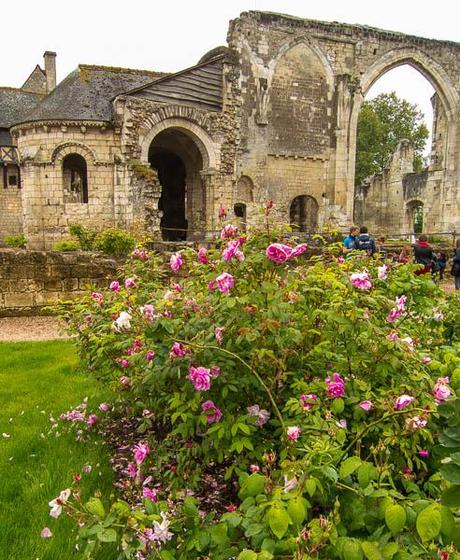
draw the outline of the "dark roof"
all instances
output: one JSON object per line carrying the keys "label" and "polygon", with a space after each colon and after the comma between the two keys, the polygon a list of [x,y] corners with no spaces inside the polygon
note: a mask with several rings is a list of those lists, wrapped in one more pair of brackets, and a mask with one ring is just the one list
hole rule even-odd
{"label": "dark roof", "polygon": [[49,120],[70,120],[111,121],[113,114],[112,99],[124,92],[140,87],[166,74],[152,71],[126,69],[114,67],[79,65],[79,67],[58,84],[56,88],[36,107],[23,117],[22,122]]}
{"label": "dark roof", "polygon": [[25,114],[27,114],[31,109],[37,105],[42,97],[41,95],[24,91],[20,89],[4,87],[0,87],[0,128],[8,128],[21,121]]}
{"label": "dark roof", "polygon": [[144,98],[163,103],[174,103],[219,112],[222,108],[223,66],[224,54],[206,62],[156,80],[148,84],[127,93],[127,95]]}

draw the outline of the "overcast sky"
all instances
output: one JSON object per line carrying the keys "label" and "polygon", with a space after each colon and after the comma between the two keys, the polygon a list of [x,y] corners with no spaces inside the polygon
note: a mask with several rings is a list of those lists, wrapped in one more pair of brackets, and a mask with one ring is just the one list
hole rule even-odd
{"label": "overcast sky", "polygon": [[[7,24],[2,26],[2,59],[0,63],[0,85],[20,87],[36,64],[42,64],[42,55],[45,50],[57,51],[58,80],[62,79],[80,63],[97,64],[173,72],[195,64],[204,53],[218,45],[225,44],[228,22],[244,11],[255,9],[280,12],[306,18],[362,24],[431,38],[460,41],[459,2],[455,0],[386,0],[382,1],[348,0],[234,0],[225,2],[216,0],[79,0],[71,3],[64,0],[0,0],[2,18]],[[370,95],[393,89],[400,95],[421,106],[431,127],[431,119],[429,98],[433,92],[430,84],[415,71],[399,68],[389,73],[376,83]]]}

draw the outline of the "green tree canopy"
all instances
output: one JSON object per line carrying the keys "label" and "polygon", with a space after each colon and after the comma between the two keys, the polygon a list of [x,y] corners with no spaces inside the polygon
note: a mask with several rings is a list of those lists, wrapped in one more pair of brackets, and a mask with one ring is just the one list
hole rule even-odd
{"label": "green tree canopy", "polygon": [[407,139],[414,144],[414,169],[419,172],[423,167],[423,153],[427,139],[429,135],[429,131],[423,120],[424,116],[418,106],[398,97],[394,91],[390,93],[383,93],[370,100],[363,103],[359,116],[357,131],[357,146],[355,184],[359,186],[366,177],[383,171],[400,140]]}

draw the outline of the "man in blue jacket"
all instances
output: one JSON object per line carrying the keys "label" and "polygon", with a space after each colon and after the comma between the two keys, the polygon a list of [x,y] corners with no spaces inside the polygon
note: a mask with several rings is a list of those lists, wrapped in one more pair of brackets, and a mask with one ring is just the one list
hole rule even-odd
{"label": "man in blue jacket", "polygon": [[356,240],[359,233],[359,229],[357,226],[353,226],[350,228],[350,232],[348,236],[344,238],[343,245],[343,253],[345,254],[351,251],[356,249]]}

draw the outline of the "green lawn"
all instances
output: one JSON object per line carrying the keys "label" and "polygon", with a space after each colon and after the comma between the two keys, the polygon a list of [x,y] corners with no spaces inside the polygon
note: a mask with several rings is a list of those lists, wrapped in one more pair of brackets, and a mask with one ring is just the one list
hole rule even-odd
{"label": "green lawn", "polygon": [[[80,403],[86,395],[95,404],[102,400],[102,393],[96,382],[78,370],[78,360],[70,342],[66,341],[47,341],[49,342],[0,343],[0,560],[66,560],[82,558],[74,549],[75,537],[73,521],[62,515],[57,521],[49,516],[48,502],[69,486],[73,472],[80,472],[85,463],[91,464],[93,469],[89,476],[91,493],[99,488],[106,496],[110,493],[112,476],[106,451],[101,445],[77,443],[73,434],[66,433],[58,437],[46,435],[50,427],[50,414],[57,418],[59,414]],[[53,533],[52,539],[41,539],[40,532],[47,525]],[[111,556],[100,556],[107,559]]]}

